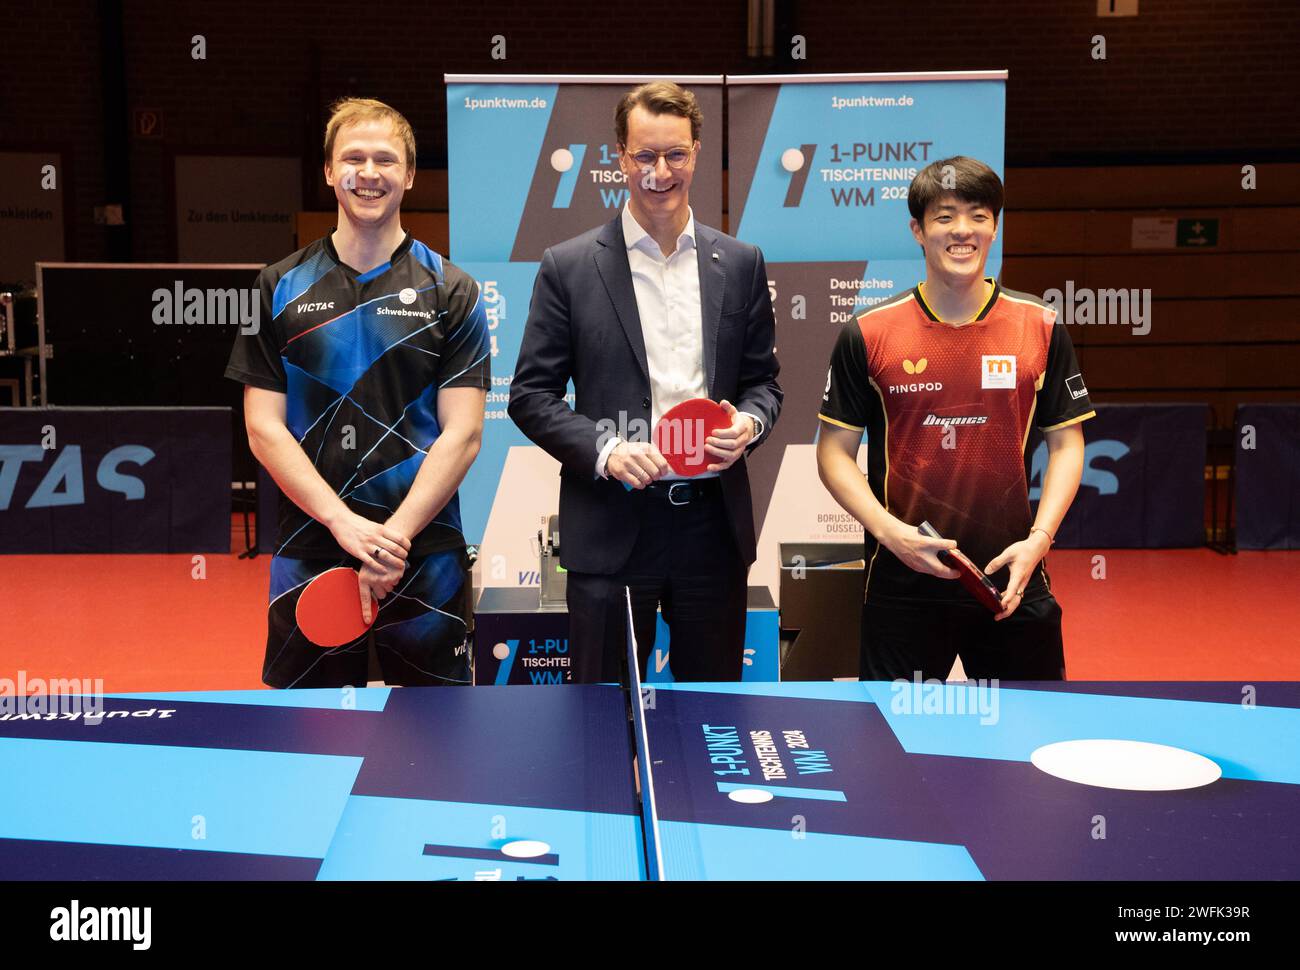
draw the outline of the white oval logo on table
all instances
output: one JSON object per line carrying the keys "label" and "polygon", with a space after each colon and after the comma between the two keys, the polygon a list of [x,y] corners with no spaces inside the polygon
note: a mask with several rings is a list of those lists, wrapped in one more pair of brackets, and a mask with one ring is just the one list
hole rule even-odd
{"label": "white oval logo on table", "polygon": [[728,799],[743,804],[761,804],[773,800],[774,796],[772,792],[759,789],[737,789],[728,793]]}
{"label": "white oval logo on table", "polygon": [[1053,743],[1038,748],[1031,753],[1030,761],[1035,767],[1055,777],[1080,784],[1130,791],[1179,791],[1207,785],[1221,778],[1222,770],[1217,763],[1199,754],[1180,748],[1148,742],[1112,739],[1087,739]]}
{"label": "white oval logo on table", "polygon": [[501,852],[508,857],[524,859],[535,858],[548,854],[552,848],[548,843],[532,840],[517,840],[506,844],[501,848]]}

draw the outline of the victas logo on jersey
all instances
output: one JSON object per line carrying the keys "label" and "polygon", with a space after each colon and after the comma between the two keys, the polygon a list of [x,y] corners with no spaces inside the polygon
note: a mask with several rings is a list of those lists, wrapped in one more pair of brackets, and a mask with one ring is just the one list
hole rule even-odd
{"label": "victas logo on jersey", "polygon": [[334,309],[335,304],[332,300],[328,302],[308,302],[295,305],[295,311],[299,314],[301,314]]}
{"label": "victas logo on jersey", "polygon": [[1011,355],[982,355],[981,360],[981,389],[1016,389],[1016,357]]}

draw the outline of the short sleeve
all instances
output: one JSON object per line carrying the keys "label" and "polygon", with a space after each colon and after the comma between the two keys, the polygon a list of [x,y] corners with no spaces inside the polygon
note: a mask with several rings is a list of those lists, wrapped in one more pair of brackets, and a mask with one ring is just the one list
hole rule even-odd
{"label": "short sleeve", "polygon": [[819,417],[822,421],[851,430],[862,431],[868,426],[873,405],[877,400],[870,388],[865,343],[860,329],[855,321],[851,321],[842,328],[832,352]]}
{"label": "short sleeve", "polygon": [[1096,415],[1076,357],[1072,342],[1064,325],[1054,324],[1052,330],[1043,382],[1037,393],[1035,422],[1041,430],[1048,431],[1071,425]]}
{"label": "short sleeve", "polygon": [[438,387],[473,387],[487,389],[491,384],[490,371],[491,345],[488,329],[488,322],[481,289],[478,283],[466,275],[459,273],[459,282],[449,287],[446,335],[439,364],[437,381]]}
{"label": "short sleeve", "polygon": [[275,275],[268,269],[263,269],[258,276],[259,302],[259,314],[255,330],[239,327],[224,376],[244,384],[282,393],[287,391],[287,380],[281,353],[281,342],[278,336],[278,328],[272,318],[272,298],[275,286]]}

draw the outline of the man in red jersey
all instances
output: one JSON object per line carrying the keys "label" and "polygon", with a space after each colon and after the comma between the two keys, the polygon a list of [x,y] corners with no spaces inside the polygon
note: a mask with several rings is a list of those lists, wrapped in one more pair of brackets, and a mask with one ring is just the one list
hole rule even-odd
{"label": "man in red jersey", "polygon": [[[1095,415],[1068,335],[1052,308],[1036,297],[1003,289],[983,273],[1003,202],[1003,185],[994,171],[978,160],[959,156],[934,162],[915,176],[908,195],[912,233],[926,255],[926,281],[865,311],[845,326],[836,343],[819,417],[818,465],[822,481],[842,507],[862,523],[866,532],[866,582],[861,634],[860,676],[876,680],[945,678],[958,654],[969,678],[1056,680],[1065,678],[1060,607],[1051,592],[1043,560],[1080,483],[1085,453],[1081,422]],[[958,573],[938,560],[940,551],[958,547],[1003,590],[1000,613],[991,613],[955,581]],[[1036,515],[1031,514],[1023,453],[1031,423],[1043,430],[1050,456]],[[855,461],[863,432],[867,434],[868,472],[865,480]],[[927,520],[944,539],[926,538],[916,527]]]}

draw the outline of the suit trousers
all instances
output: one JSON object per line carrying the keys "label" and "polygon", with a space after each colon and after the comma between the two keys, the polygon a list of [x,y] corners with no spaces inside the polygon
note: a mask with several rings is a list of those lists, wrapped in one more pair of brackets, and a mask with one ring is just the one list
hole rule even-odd
{"label": "suit trousers", "polygon": [[[576,662],[575,680],[627,683],[625,586],[630,591],[639,667],[643,680],[655,646],[656,612],[660,608],[671,635],[668,665],[676,681],[738,681],[742,672],[747,598],[747,566],[740,557],[719,489],[716,484],[687,504],[673,505],[664,492],[643,491],[638,535],[627,564],[615,575],[568,572],[567,599],[570,622],[569,647]],[[661,661],[664,645],[660,643],[656,662]]]}

